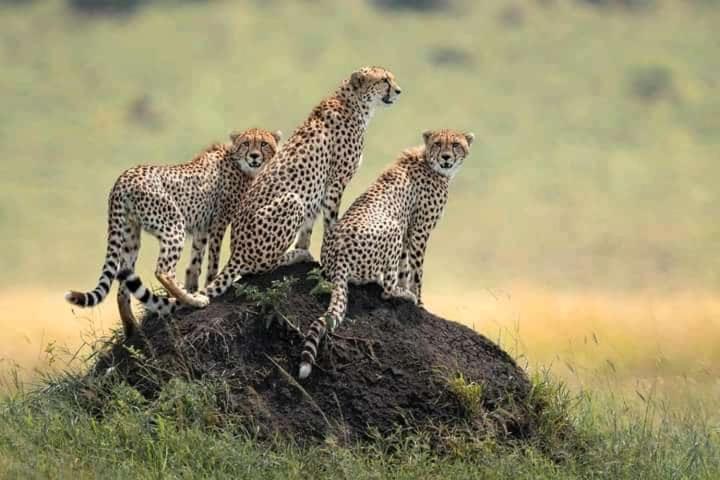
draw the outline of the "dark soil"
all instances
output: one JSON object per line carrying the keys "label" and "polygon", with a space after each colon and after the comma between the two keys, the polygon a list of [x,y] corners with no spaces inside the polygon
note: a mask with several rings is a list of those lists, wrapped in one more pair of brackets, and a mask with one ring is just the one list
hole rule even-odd
{"label": "dark soil", "polygon": [[[330,437],[351,441],[370,438],[372,431],[386,436],[401,429],[429,428],[433,431],[460,429],[473,432],[492,431],[515,439],[531,436],[534,431],[529,379],[508,354],[485,337],[460,324],[443,319],[405,301],[381,301],[379,286],[351,287],[348,317],[332,337],[326,338],[311,376],[299,384],[296,379],[303,339],[299,332],[286,326],[283,316],[303,330],[325,310],[329,296],[309,293],[317,283],[306,274],[317,265],[302,264],[243,279],[242,284],[257,287],[256,294],[238,294],[234,289],[202,310],[182,310],[171,320],[147,317],[138,333],[111,346],[95,365],[98,373],[112,366],[143,393],[152,397],[164,382],[175,376],[187,379],[220,380],[226,385],[221,407],[240,418],[247,428],[265,438],[281,432],[302,443]],[[448,381],[459,376],[482,385],[481,409],[473,408],[450,388]],[[296,280],[268,309],[258,305],[257,295],[285,278]],[[278,320],[267,329],[266,322],[273,317]],[[144,361],[130,352],[141,350]]]}

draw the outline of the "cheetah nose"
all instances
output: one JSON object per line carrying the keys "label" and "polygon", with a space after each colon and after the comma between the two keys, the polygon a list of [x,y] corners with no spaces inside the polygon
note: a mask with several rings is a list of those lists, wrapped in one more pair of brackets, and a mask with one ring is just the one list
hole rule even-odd
{"label": "cheetah nose", "polygon": [[253,152],[249,154],[249,157],[254,160],[258,159],[260,156],[261,155],[257,152]]}
{"label": "cheetah nose", "polygon": [[395,93],[398,95],[402,93],[402,89],[398,87],[395,88]]}
{"label": "cheetah nose", "polygon": [[444,160],[449,160],[451,157],[451,155],[447,153],[445,153],[441,155],[441,158]]}

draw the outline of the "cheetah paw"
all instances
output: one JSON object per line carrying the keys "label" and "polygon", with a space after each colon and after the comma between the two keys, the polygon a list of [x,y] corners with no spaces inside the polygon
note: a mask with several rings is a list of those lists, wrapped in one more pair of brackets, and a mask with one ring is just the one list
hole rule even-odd
{"label": "cheetah paw", "polygon": [[416,305],[418,304],[418,300],[415,294],[409,290],[401,289],[397,289],[390,293],[383,293],[381,298],[388,299],[393,299],[391,298],[406,300]]}
{"label": "cheetah paw", "polygon": [[315,262],[315,259],[309,250],[300,250],[299,252],[298,250],[298,255],[296,261],[298,263]]}
{"label": "cheetah paw", "polygon": [[281,260],[280,265],[287,266],[301,263],[314,262],[316,261],[308,249],[294,249],[286,254],[284,258]]}
{"label": "cheetah paw", "polygon": [[204,308],[208,306],[210,302],[210,298],[205,295],[199,293],[196,293],[189,295],[188,300],[185,304],[198,308]]}

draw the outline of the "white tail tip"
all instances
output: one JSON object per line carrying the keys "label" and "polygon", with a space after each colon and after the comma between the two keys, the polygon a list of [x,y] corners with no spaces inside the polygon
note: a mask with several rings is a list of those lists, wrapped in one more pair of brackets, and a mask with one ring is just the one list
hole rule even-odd
{"label": "white tail tip", "polygon": [[311,364],[310,364],[306,362],[302,362],[300,366],[299,373],[298,375],[299,379],[304,379],[308,377],[310,375],[312,368]]}
{"label": "white tail tip", "polygon": [[73,292],[69,291],[66,291],[64,295],[65,300],[69,302],[74,304],[75,303],[71,300],[74,298]]}

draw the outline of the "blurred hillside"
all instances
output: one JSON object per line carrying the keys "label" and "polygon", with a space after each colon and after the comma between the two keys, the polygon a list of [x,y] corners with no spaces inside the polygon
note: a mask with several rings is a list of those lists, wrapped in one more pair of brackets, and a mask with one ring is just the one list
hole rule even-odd
{"label": "blurred hillside", "polygon": [[[370,127],[363,167],[345,197],[344,207],[405,147],[419,143],[421,130],[448,126],[473,130],[480,141],[455,183],[444,219],[431,241],[427,265],[427,292],[445,292],[463,283],[482,288],[521,282],[562,288],[641,289],[717,289],[720,285],[720,192],[716,185],[720,174],[720,1],[583,0],[487,1],[432,0],[312,1],[176,1],[0,0],[0,261],[4,268],[0,288],[12,284],[91,288],[98,275],[105,249],[106,193],[122,170],[138,163],[185,162],[207,143],[225,138],[230,130],[257,125],[290,133],[315,104],[355,68],[369,63],[393,69],[405,93],[396,105],[377,114]],[[157,249],[154,239],[146,238],[142,256],[142,271],[150,273]]]}

